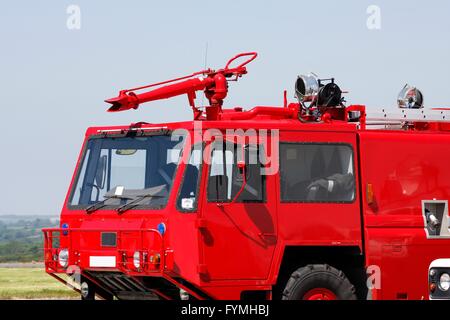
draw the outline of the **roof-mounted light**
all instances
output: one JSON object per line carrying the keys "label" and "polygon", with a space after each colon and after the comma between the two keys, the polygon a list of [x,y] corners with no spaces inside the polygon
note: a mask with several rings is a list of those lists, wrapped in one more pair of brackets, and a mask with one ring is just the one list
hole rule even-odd
{"label": "roof-mounted light", "polygon": [[419,90],[415,87],[406,84],[403,89],[399,93],[397,101],[399,109],[400,108],[412,108],[416,109],[423,108],[423,96],[420,90]]}
{"label": "roof-mounted light", "polygon": [[342,92],[338,85],[334,82],[334,78],[326,79],[319,79],[317,75],[313,73],[306,75],[299,75],[295,83],[295,88],[296,96],[299,101],[305,108],[310,108],[305,105],[306,102],[311,102],[310,106],[329,107],[337,107],[341,105],[342,101]]}
{"label": "roof-mounted light", "polygon": [[297,99],[301,102],[308,102],[313,100],[317,95],[319,91],[319,81],[318,76],[313,73],[310,73],[306,75],[299,75],[295,83],[295,91]]}

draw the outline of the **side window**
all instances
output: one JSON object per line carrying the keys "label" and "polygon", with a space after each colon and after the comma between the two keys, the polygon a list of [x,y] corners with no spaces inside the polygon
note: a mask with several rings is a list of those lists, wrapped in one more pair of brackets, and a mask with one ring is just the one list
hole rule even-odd
{"label": "side window", "polygon": [[280,176],[281,200],[288,202],[353,202],[355,195],[355,181],[353,165],[353,151],[350,145],[338,144],[286,143],[280,143]]}
{"label": "side window", "polygon": [[87,149],[85,157],[85,161],[83,161],[81,169],[79,173],[79,177],[76,186],[74,190],[74,194],[72,199],[71,204],[75,204],[79,203],[81,198],[81,194],[83,193],[83,183],[86,173],[86,168],[90,158],[90,149]]}
{"label": "side window", "polygon": [[[208,181],[207,196],[209,202],[228,202],[234,199],[241,189],[244,180],[241,172],[237,165],[238,158],[237,153],[240,148],[235,144],[228,144],[218,143],[213,146],[211,156],[211,162],[209,170]],[[265,201],[265,178],[259,156],[260,148],[245,146],[245,156],[246,168],[245,170],[247,183],[236,201],[239,202],[261,202]]]}
{"label": "side window", "polygon": [[212,150],[209,172],[207,193],[208,201],[219,202],[228,201],[232,199],[231,195],[233,174],[233,170],[234,150],[226,150],[222,148],[222,144],[215,144]]}
{"label": "side window", "polygon": [[199,179],[201,171],[202,152],[201,148],[198,149],[194,147],[190,154],[189,161],[185,168],[182,184],[178,195],[177,204],[177,208],[182,211],[187,211],[191,212],[196,210],[197,208],[199,185]]}

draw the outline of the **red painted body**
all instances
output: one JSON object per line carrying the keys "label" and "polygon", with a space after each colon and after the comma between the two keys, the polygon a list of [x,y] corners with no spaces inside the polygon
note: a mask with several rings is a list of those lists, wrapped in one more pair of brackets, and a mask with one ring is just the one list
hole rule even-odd
{"label": "red painted body", "polygon": [[[227,94],[221,78],[228,68],[213,73],[204,80],[186,80],[139,95],[122,92],[119,98],[107,100],[120,109],[134,108],[142,102],[183,94],[190,96],[197,90],[205,90],[215,112],[202,112],[193,105],[195,118],[202,122],[202,131],[213,128],[223,131],[233,128],[279,130],[280,142],[322,143],[348,144],[353,150],[353,162],[356,187],[354,201],[347,203],[317,203],[283,202],[280,198],[280,173],[266,176],[267,199],[264,203],[231,203],[221,206],[206,200],[208,165],[202,165],[198,206],[194,213],[182,213],[176,206],[178,190],[181,184],[190,150],[184,149],[181,156],[184,160],[175,172],[173,186],[165,209],[155,210],[131,209],[120,215],[114,210],[98,210],[90,215],[83,209],[69,208],[68,201],[84,155],[83,147],[61,214],[61,225],[68,224],[67,235],[59,235],[61,248],[69,248],[69,265],[75,265],[96,284],[102,272],[115,272],[140,281],[146,277],[161,279],[166,285],[148,285],[144,291],[152,292],[162,298],[172,298],[168,289],[171,285],[186,290],[193,298],[240,299],[247,291],[262,291],[266,298],[271,298],[277,285],[283,287],[282,274],[288,248],[317,248],[351,248],[366,267],[376,265],[381,269],[381,288],[370,291],[373,299],[427,299],[429,295],[428,282],[428,267],[433,260],[450,257],[450,239],[427,239],[422,210],[422,201],[435,199],[446,201],[450,200],[450,133],[440,127],[400,130],[368,130],[362,116],[359,123],[348,122],[346,117],[339,119],[324,115],[321,123],[302,122],[297,119],[299,105],[293,103],[285,106],[259,107],[246,111],[236,109],[222,110],[222,102]],[[168,130],[185,129],[194,140],[195,121],[160,124],[142,124],[138,126],[96,127],[87,129],[85,145],[92,136],[130,130],[158,130],[162,127]],[[52,246],[51,235],[62,229],[44,230],[46,271],[54,276],[68,271],[59,265],[54,256],[60,250]],[[92,268],[89,264],[89,256],[116,256],[118,262],[114,268]],[[133,267],[132,254],[137,250],[150,256],[160,254],[159,264],[148,262],[139,270]],[[117,246],[110,248],[100,246],[100,233],[106,231],[117,232]],[[308,293],[308,299],[335,298],[334,294],[324,290]],[[156,227],[162,221],[168,229],[162,236]],[[368,200],[367,190],[369,183],[373,189],[373,199]],[[363,110],[363,106],[350,106],[346,110]],[[319,257],[326,263],[328,257]]]}

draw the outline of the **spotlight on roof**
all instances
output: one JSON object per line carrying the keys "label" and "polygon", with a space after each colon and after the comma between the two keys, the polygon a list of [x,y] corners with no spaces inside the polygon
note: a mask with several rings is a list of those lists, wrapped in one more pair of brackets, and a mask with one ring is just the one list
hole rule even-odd
{"label": "spotlight on roof", "polygon": [[334,78],[328,79],[319,79],[317,75],[313,73],[305,75],[299,75],[295,83],[295,87],[296,97],[304,107],[306,102],[311,102],[310,106],[329,107],[336,107],[341,105],[342,99],[342,92],[338,85],[334,83]]}
{"label": "spotlight on roof", "polygon": [[420,90],[419,90],[415,87],[406,84],[403,89],[399,93],[397,101],[399,109],[400,108],[412,108],[416,109],[423,108],[423,96]]}
{"label": "spotlight on roof", "polygon": [[312,73],[305,75],[299,75],[296,81],[295,86],[295,90],[297,99],[301,102],[309,102],[313,100],[317,95],[319,91],[319,81],[318,76]]}

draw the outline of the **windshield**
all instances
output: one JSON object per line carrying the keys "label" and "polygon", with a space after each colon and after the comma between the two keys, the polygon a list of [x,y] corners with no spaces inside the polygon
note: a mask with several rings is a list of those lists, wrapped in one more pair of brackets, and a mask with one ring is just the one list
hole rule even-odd
{"label": "windshield", "polygon": [[69,206],[77,208],[86,208],[102,202],[102,207],[112,207],[117,208],[132,203],[134,208],[140,206],[145,208],[160,209],[166,205],[173,181],[174,175],[180,159],[184,140],[182,136],[177,137],[166,135],[155,135],[151,136],[127,137],[94,137],[88,141],[81,165],[77,174],[77,180],[72,191]]}

